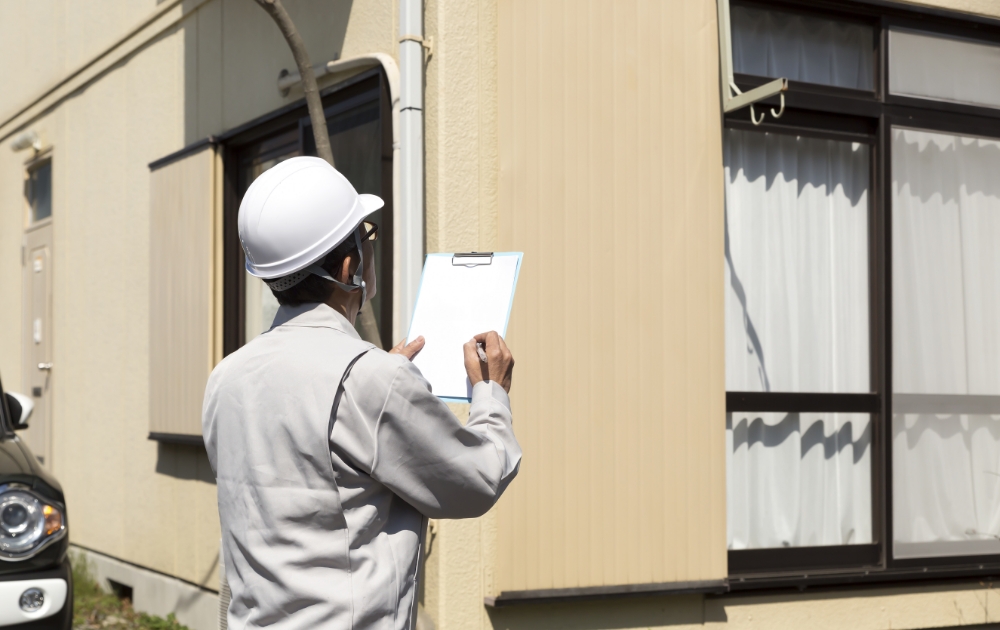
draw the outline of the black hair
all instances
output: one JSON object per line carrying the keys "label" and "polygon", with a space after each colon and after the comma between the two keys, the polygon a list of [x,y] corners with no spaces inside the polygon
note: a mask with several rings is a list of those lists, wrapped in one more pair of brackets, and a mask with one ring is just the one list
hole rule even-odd
{"label": "black hair", "polygon": [[[322,303],[328,301],[336,288],[332,282],[310,273],[307,277],[295,285],[283,291],[271,290],[280,305],[297,306],[307,303]],[[346,257],[357,251],[355,239],[350,236],[346,240],[336,247],[317,263],[332,276],[336,278]]]}

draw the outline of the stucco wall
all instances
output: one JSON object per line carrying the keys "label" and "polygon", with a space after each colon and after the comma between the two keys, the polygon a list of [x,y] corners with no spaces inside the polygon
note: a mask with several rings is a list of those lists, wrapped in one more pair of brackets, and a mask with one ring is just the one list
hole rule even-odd
{"label": "stucco wall", "polygon": [[[218,584],[219,533],[213,476],[203,449],[148,441],[148,356],[149,286],[149,163],[211,133],[217,134],[301,98],[301,92],[281,96],[275,85],[280,71],[295,64],[277,28],[255,3],[244,0],[186,0],[169,9],[159,24],[125,43],[133,51],[112,61],[73,89],[44,104],[45,112],[28,118],[22,128],[35,130],[53,150],[54,284],[53,456],[51,466],[66,490],[73,543],[214,589]],[[151,13],[163,4],[108,2],[97,3],[7,3],[0,10],[0,83],[0,124]],[[395,4],[375,1],[287,0],[286,4],[316,62],[367,52],[394,52]],[[9,126],[0,145],[0,286],[11,298],[0,311],[0,370],[7,388],[21,390],[21,246],[24,225],[23,164],[32,151],[12,152]]]}
{"label": "stucco wall", "polygon": [[[256,3],[243,0],[210,0],[185,22],[184,66],[185,70],[185,142],[193,142],[210,134],[218,134],[302,98],[300,88],[283,97],[276,87],[279,74],[283,69],[294,70],[295,64],[288,47],[274,24]],[[396,11],[394,3],[371,0],[291,0],[284,3],[307,45],[311,60],[314,64],[365,53],[380,52],[395,54]],[[320,81],[321,87],[329,83],[331,78]]]}
{"label": "stucco wall", "polygon": [[[147,440],[148,406],[148,163],[183,144],[184,29],[177,25],[146,44],[139,52],[60,103],[53,111],[29,124],[53,149],[53,280],[53,406],[51,467],[67,493],[72,542],[199,583],[215,586],[218,539],[211,472],[203,454],[189,447],[159,446]],[[7,142],[0,153],[4,233],[3,280],[4,287],[20,282],[21,267],[8,248],[18,248],[23,218],[22,190],[17,180],[28,152],[12,153]],[[20,352],[20,308],[15,300],[3,316],[4,371],[7,387],[16,388],[20,375],[7,367]]]}
{"label": "stucco wall", "polygon": [[[434,37],[434,54],[427,63],[425,107],[426,174],[426,251],[493,251],[497,246],[498,183],[499,179],[497,109],[497,5],[495,0],[425,0],[425,37]],[[489,627],[482,598],[493,589],[496,543],[496,509],[480,519],[436,522],[429,544],[421,606],[427,619],[432,620],[438,630]],[[451,406],[463,421],[468,415],[467,405]]]}
{"label": "stucco wall", "polygon": [[902,3],[942,9],[959,13],[966,13],[995,18],[1000,17],[1000,5],[994,0],[901,0]]}
{"label": "stucco wall", "polygon": [[95,0],[82,3],[71,0],[40,0],[31,2],[10,2],[3,5],[3,19],[0,23],[0,47],[4,52],[4,89],[0,91],[0,112],[7,113],[13,108],[23,105],[33,96],[87,61],[101,50],[111,44],[155,9],[159,3],[155,0],[136,0],[128,2],[117,0]]}

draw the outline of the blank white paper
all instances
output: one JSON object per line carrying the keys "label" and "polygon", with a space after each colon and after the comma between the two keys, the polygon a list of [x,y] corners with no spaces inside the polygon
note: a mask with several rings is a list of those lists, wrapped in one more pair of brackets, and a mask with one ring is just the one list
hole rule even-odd
{"label": "blank white paper", "polygon": [[434,254],[427,256],[409,334],[408,341],[423,335],[426,344],[414,361],[438,397],[454,399],[471,399],[471,387],[465,371],[463,345],[477,334],[494,330],[505,337],[515,290],[521,255],[516,253],[495,254],[491,264],[471,266],[454,265],[452,254]]}

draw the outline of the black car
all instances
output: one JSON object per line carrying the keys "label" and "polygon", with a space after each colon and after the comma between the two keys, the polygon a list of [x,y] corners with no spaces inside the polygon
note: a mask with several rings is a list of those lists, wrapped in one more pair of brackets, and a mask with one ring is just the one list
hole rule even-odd
{"label": "black car", "polygon": [[68,532],[65,500],[60,484],[50,473],[43,468],[25,443],[15,434],[15,430],[27,428],[33,405],[29,398],[16,394],[5,393],[0,382],[0,628],[70,630],[72,622],[72,580],[68,555]]}

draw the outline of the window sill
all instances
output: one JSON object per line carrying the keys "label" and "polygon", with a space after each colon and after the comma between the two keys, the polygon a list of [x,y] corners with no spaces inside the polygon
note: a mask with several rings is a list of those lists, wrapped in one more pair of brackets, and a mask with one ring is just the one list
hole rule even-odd
{"label": "window sill", "polygon": [[149,440],[163,443],[196,446],[204,446],[204,441],[201,435],[178,434],[168,433],[159,433],[151,432],[147,435]]}
{"label": "window sill", "polygon": [[805,574],[734,576],[721,580],[624,585],[576,588],[505,591],[494,597],[484,597],[484,604],[491,608],[526,605],[536,605],[643,597],[673,596],[698,594],[715,597],[786,592],[791,589],[815,592],[834,592],[849,589],[901,586],[929,586],[962,587],[1000,580],[1000,563],[984,565],[982,569],[929,567],[845,572],[828,571]]}
{"label": "window sill", "polygon": [[573,588],[527,590],[513,591],[505,591],[494,597],[484,597],[484,605],[493,608],[515,605],[589,601],[633,597],[643,597],[673,595],[706,594],[725,594],[728,590],[728,581],[724,579],[699,581],[637,584]]}
{"label": "window sill", "polygon": [[991,582],[1000,577],[1000,562],[974,567],[937,567],[933,566],[893,568],[889,569],[869,568],[856,569],[851,571],[835,570],[778,574],[731,575],[727,582],[727,593],[796,589],[802,591],[808,589],[837,590],[843,588],[899,586],[920,584],[924,586]]}

